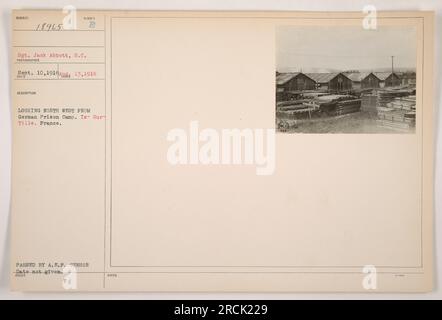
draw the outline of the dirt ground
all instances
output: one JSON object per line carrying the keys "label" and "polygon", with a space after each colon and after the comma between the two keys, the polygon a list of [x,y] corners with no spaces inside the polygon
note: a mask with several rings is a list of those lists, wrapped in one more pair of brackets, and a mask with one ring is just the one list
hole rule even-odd
{"label": "dirt ground", "polygon": [[[376,120],[376,115],[365,111],[358,112],[336,117],[328,118],[321,118],[309,120],[297,120],[297,127],[291,127],[284,133],[403,133],[405,132],[379,126]],[[414,128],[408,132],[410,133],[414,133]]]}

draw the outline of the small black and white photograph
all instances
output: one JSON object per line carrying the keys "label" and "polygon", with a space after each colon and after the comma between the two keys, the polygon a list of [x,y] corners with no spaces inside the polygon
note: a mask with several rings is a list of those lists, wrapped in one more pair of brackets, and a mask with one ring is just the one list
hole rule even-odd
{"label": "small black and white photograph", "polygon": [[276,131],[287,133],[414,133],[416,124],[416,64],[417,41],[416,28],[412,26],[379,26],[375,29],[365,29],[361,26],[291,26],[277,26],[276,34]]}

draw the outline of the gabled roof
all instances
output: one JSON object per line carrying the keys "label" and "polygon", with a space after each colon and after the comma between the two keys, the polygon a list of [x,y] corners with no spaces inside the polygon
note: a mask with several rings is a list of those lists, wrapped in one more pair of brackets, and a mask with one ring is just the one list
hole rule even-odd
{"label": "gabled roof", "polygon": [[278,85],[282,85],[286,83],[292,79],[297,75],[300,73],[298,72],[294,73],[281,73],[276,76],[276,84]]}
{"label": "gabled roof", "polygon": [[[379,80],[384,81],[393,73],[391,72],[375,72],[373,73],[377,78],[378,76]],[[397,76],[397,75],[395,72],[394,74]]]}
{"label": "gabled roof", "polygon": [[306,75],[318,83],[327,83],[332,79],[338,75],[338,73],[307,73]]}
{"label": "gabled roof", "polygon": [[363,80],[365,78],[371,73],[368,72],[353,72],[349,73],[344,73],[345,77],[346,76],[354,82],[359,82]]}
{"label": "gabled roof", "polygon": [[278,85],[282,85],[286,83],[294,78],[299,75],[302,74],[308,77],[307,75],[300,72],[294,72],[292,73],[281,73],[276,76],[276,84]]}
{"label": "gabled roof", "polygon": [[340,74],[348,78],[345,74],[341,73],[306,73],[306,75],[318,83],[327,83],[333,79]]}

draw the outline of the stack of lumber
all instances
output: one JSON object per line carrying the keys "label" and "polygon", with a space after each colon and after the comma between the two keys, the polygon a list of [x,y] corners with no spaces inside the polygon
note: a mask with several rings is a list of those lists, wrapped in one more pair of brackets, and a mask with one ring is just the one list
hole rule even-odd
{"label": "stack of lumber", "polygon": [[277,110],[276,113],[277,118],[282,119],[299,119],[306,118],[304,119],[310,118],[315,115],[317,111],[315,108],[303,106],[300,106],[299,108],[292,110],[283,110],[281,111]]}
{"label": "stack of lumber", "polygon": [[302,100],[297,100],[297,103],[295,104],[289,104],[281,105],[283,106],[278,105],[277,110],[280,111],[288,111],[297,110],[305,108],[305,107]]}
{"label": "stack of lumber", "polygon": [[403,122],[410,123],[414,121],[415,117],[415,112],[410,112],[404,113],[406,112],[401,112],[400,110],[390,109],[391,110],[379,111],[378,114],[378,119],[387,120],[394,122]]}
{"label": "stack of lumber", "polygon": [[407,89],[401,89],[397,90],[391,89],[383,90],[378,91],[378,100],[377,107],[378,119],[377,121],[380,126],[401,131],[407,131],[415,127],[415,122],[416,114],[415,110],[416,106],[416,97],[413,95],[409,95],[413,92]]}
{"label": "stack of lumber", "polygon": [[361,110],[361,99],[351,99],[353,100],[349,100],[341,101],[337,102],[336,109],[335,108],[336,115],[342,115],[351,113],[358,112]]}
{"label": "stack of lumber", "polygon": [[387,127],[393,129],[403,130],[407,130],[407,131],[415,126],[415,121],[416,115],[415,111],[405,111],[400,109],[390,108],[378,108],[378,119],[377,121],[379,125],[383,127]]}
{"label": "stack of lumber", "polygon": [[326,92],[307,92],[303,94],[303,98],[308,99],[313,99],[321,96],[325,96],[329,94]]}
{"label": "stack of lumber", "polygon": [[406,97],[398,97],[394,99],[394,100],[387,104],[387,106],[395,109],[404,110],[410,111],[415,110],[416,103],[416,99],[415,96],[408,96]]}
{"label": "stack of lumber", "polygon": [[387,90],[378,92],[378,105],[377,109],[378,117],[378,125],[401,131],[407,131],[415,127],[416,111],[415,113],[416,103],[416,97],[409,94],[409,90],[405,90]]}
{"label": "stack of lumber", "polygon": [[303,104],[316,109],[317,109],[323,114],[331,116],[343,115],[346,114],[360,111],[361,105],[361,99],[358,99],[353,96],[349,95],[340,95],[332,94],[318,97],[309,102]]}
{"label": "stack of lumber", "polygon": [[395,99],[395,98],[400,97],[410,96],[410,90],[404,89],[387,89],[383,90],[379,90],[378,93],[378,105],[379,107],[383,107],[388,106],[386,105]]}
{"label": "stack of lumber", "polygon": [[298,99],[297,100],[293,100],[283,101],[277,102],[277,107],[279,108],[289,106],[297,105],[301,104],[306,100]]}
{"label": "stack of lumber", "polygon": [[411,126],[407,123],[399,122],[395,122],[387,120],[383,120],[379,119],[377,120],[378,126],[386,128],[395,130],[396,131],[402,131],[406,132],[410,131]]}
{"label": "stack of lumber", "polygon": [[314,98],[292,101],[290,105],[288,102],[282,104],[278,104],[276,112],[276,116],[280,119],[311,119],[312,117],[316,117],[320,115],[333,116],[343,115],[360,111],[361,107],[361,99],[355,97],[350,95],[320,94]]}
{"label": "stack of lumber", "polygon": [[369,94],[367,95],[363,95],[362,97],[361,108],[364,112],[365,111],[375,114],[377,111],[377,104],[378,98],[377,94]]}
{"label": "stack of lumber", "polygon": [[355,96],[360,97],[364,95],[368,95],[372,93],[373,91],[373,89],[371,88],[359,88],[355,89],[352,89],[350,92],[351,94]]}

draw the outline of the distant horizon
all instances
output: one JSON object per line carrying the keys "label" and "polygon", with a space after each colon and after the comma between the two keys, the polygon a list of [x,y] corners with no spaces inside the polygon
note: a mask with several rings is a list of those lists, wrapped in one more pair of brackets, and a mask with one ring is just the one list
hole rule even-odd
{"label": "distant horizon", "polygon": [[[306,73],[334,73],[357,72],[363,73],[378,72],[391,72],[391,66],[390,68],[386,68],[366,69],[347,69],[343,70],[331,69],[326,69],[322,68],[320,69],[314,68],[304,69],[294,68],[283,70],[277,70],[279,69],[275,70],[280,73],[295,73],[299,72]],[[416,68],[414,67],[400,67],[402,68],[397,67],[399,68],[394,68],[394,72],[408,72],[412,71],[416,72]]]}
{"label": "distant horizon", "polygon": [[333,26],[329,27],[309,26],[279,26],[276,32],[276,69],[280,72],[342,72],[348,70],[359,70],[363,72],[376,71],[391,71],[391,56],[394,56],[394,70],[416,70],[417,35],[415,26],[382,26],[375,30],[366,30],[358,26]]}

